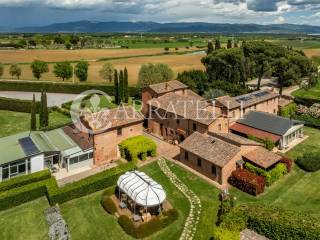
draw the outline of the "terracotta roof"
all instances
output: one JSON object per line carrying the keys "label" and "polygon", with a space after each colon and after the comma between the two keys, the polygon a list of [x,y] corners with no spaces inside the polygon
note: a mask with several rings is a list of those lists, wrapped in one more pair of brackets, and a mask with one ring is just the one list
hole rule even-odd
{"label": "terracotta roof", "polygon": [[174,80],[172,81],[150,85],[149,88],[150,88],[155,92],[159,94],[161,94],[178,90],[182,89],[186,89],[189,87],[184,84],[176,80]]}
{"label": "terracotta roof", "polygon": [[207,108],[209,105],[206,101],[201,98],[196,97],[188,95],[184,95],[176,94],[171,92],[157,98],[150,100],[149,103],[152,106],[177,115],[186,119],[191,119],[198,122],[206,125],[210,125],[214,121],[221,115],[216,114],[211,111],[207,110]]}
{"label": "terracotta roof", "polygon": [[248,153],[243,156],[244,159],[249,161],[259,166],[260,167],[267,169],[268,168],[279,162],[282,158],[281,156],[270,151],[262,147],[257,147],[256,149]]}
{"label": "terracotta roof", "polygon": [[223,133],[209,132],[209,134],[224,141],[229,142],[229,143],[240,147],[241,146],[262,146],[263,144],[257,142],[240,136],[232,133]]}
{"label": "terracotta roof", "polygon": [[236,102],[235,98],[228,96],[224,96],[216,98],[216,103],[219,107],[220,106],[224,107],[228,109],[233,109],[238,108],[242,105],[237,101]]}
{"label": "terracotta roof", "polygon": [[196,132],[191,135],[184,141],[180,145],[181,148],[202,158],[220,167],[223,167],[231,160],[240,152],[240,148],[238,147],[223,141],[219,139],[205,134],[201,134]]}
{"label": "terracotta roof", "polygon": [[65,134],[69,136],[82,150],[86,150],[92,148],[93,146],[93,137],[91,136],[87,133],[81,131],[72,124],[72,125],[65,126],[62,128]]}
{"label": "terracotta roof", "polygon": [[143,122],[144,118],[141,114],[136,111],[133,107],[122,107],[124,106],[120,107],[91,114],[86,114],[85,119],[88,123],[91,129],[98,131],[101,129],[106,128],[106,132],[108,129],[112,129],[136,123]]}
{"label": "terracotta roof", "polygon": [[234,98],[237,102],[242,103],[243,107],[245,108],[262,102],[279,97],[279,94],[271,91],[265,90],[259,90],[261,91],[256,91],[251,93],[239,96],[238,96]]}
{"label": "terracotta roof", "polygon": [[277,135],[261,130],[248,126],[238,123],[236,123],[231,126],[230,125],[230,130],[250,136],[250,135],[256,137],[260,139],[269,139],[273,141],[273,142],[277,142],[280,140],[281,136]]}

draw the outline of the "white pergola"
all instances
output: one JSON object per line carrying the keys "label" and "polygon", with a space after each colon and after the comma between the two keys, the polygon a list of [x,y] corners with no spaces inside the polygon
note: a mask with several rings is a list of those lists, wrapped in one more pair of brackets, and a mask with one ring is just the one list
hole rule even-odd
{"label": "white pergola", "polygon": [[151,178],[142,172],[136,171],[131,171],[133,172],[128,172],[121,176],[118,180],[117,185],[119,189],[119,196],[121,192],[125,193],[128,197],[134,201],[135,205],[137,205],[145,208],[145,209],[154,207],[158,206],[160,207],[162,203],[166,200],[166,193],[160,184],[156,182]]}

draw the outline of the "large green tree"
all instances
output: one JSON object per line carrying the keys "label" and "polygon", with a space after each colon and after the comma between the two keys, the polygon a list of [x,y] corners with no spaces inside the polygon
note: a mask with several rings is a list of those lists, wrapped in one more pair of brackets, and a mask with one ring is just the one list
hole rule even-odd
{"label": "large green tree", "polygon": [[68,79],[72,78],[73,74],[73,68],[70,62],[66,61],[65,62],[57,63],[54,65],[54,69],[53,71],[55,75],[55,76],[60,78],[64,81],[65,79],[69,80]]}
{"label": "large green tree", "polygon": [[276,78],[277,77],[280,90],[279,89],[279,93],[281,96],[283,92],[283,88],[287,79],[289,70],[290,68],[290,62],[288,58],[284,57],[278,59],[273,62],[273,74]]}
{"label": "large green tree", "polygon": [[82,82],[87,81],[88,76],[88,72],[89,64],[87,61],[82,61],[78,62],[75,68],[75,74],[79,80],[80,81]]}
{"label": "large green tree", "polygon": [[42,76],[42,74],[49,72],[49,68],[47,63],[43,61],[37,60],[36,60],[32,62],[31,66],[30,66],[34,77],[39,80]]}
{"label": "large green tree", "polygon": [[113,80],[115,68],[113,64],[110,62],[108,62],[104,64],[103,65],[100,71],[99,72],[100,76],[105,80],[110,82],[110,84]]}
{"label": "large green tree", "polygon": [[125,88],[124,79],[124,74],[123,70],[120,70],[119,79],[119,95],[122,103],[123,102],[124,102],[125,95],[124,93],[125,89],[123,88]]}
{"label": "large green tree", "polygon": [[141,66],[139,73],[138,87],[143,88],[152,84],[164,82],[168,81],[173,79],[174,75],[173,71],[168,65],[164,64],[154,64],[148,63],[150,64],[145,64]]}
{"label": "large green tree", "polygon": [[15,76],[19,79],[22,73],[22,71],[20,67],[16,64],[12,64],[9,69],[9,72],[13,79],[14,75]]}

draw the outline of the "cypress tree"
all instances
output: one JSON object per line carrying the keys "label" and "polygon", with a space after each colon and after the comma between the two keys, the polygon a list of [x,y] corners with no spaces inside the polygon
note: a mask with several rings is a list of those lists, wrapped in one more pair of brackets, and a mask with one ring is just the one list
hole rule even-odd
{"label": "cypress tree", "polygon": [[215,44],[215,49],[221,49],[221,45],[220,40],[216,39]]}
{"label": "cypress tree", "polygon": [[214,47],[212,41],[209,41],[208,44],[207,54],[209,55],[210,54],[214,51]]}
{"label": "cypress tree", "polygon": [[43,102],[44,100],[43,107],[44,123],[44,127],[48,127],[49,125],[49,115],[47,103],[47,94],[48,93],[44,92],[44,98]]}
{"label": "cypress tree", "polygon": [[228,50],[229,49],[232,48],[232,40],[229,39],[227,45]]}
{"label": "cypress tree", "polygon": [[44,121],[44,114],[43,109],[44,97],[43,90],[41,90],[41,96],[39,110],[39,123],[40,127],[41,127],[45,126],[43,125]]}
{"label": "cypress tree", "polygon": [[116,70],[114,70],[114,92],[115,102],[116,104],[120,104],[119,93],[119,84],[118,71]]}
{"label": "cypress tree", "polygon": [[36,121],[36,103],[35,96],[33,93],[33,99],[31,107],[31,118],[30,127],[30,131],[35,131],[37,130]]}
{"label": "cypress tree", "polygon": [[125,98],[124,100],[124,75],[123,70],[120,71],[119,82],[119,89],[120,101],[124,102]]}
{"label": "cypress tree", "polygon": [[128,81],[128,72],[126,67],[125,66],[124,73],[124,94],[125,102],[128,103],[129,101],[129,96]]}

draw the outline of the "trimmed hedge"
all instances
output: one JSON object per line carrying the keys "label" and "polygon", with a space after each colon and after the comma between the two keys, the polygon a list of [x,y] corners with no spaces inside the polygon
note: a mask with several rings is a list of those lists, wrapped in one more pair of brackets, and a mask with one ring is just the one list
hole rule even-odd
{"label": "trimmed hedge", "polygon": [[144,136],[137,136],[135,137],[129,138],[120,143],[119,146],[122,158],[124,158],[130,161],[137,162],[139,158],[140,159],[142,160],[146,160],[147,156],[150,156],[155,157],[157,152],[157,146],[154,141]]}
{"label": "trimmed hedge", "polygon": [[247,169],[251,172],[260,176],[261,176],[265,177],[266,185],[269,186],[270,186],[281,178],[285,175],[286,175],[288,171],[287,168],[286,164],[282,163],[278,163],[274,168],[268,171],[261,168],[257,167],[252,164],[248,162],[245,165],[246,169]]}
{"label": "trimmed hedge", "polygon": [[101,204],[102,206],[108,213],[113,215],[114,214],[117,212],[117,208],[113,200],[109,197],[103,197],[101,201]]}
{"label": "trimmed hedge", "polygon": [[129,164],[121,165],[116,167],[97,174],[81,180],[77,182],[64,186],[66,187],[59,188],[56,186],[51,186],[53,185],[48,186],[48,196],[50,204],[53,205],[63,203],[71,200],[77,198],[90,194],[115,185],[117,181],[121,174],[128,171],[134,170],[136,167],[134,163],[127,163]]}
{"label": "trimmed hedge", "polygon": [[294,119],[302,121],[306,124],[304,125],[310,127],[320,129],[320,120],[319,118],[315,118],[310,115],[306,114],[301,114],[303,115],[296,115],[295,114]]}
{"label": "trimmed hedge", "polygon": [[[63,93],[78,94],[88,90],[97,89],[95,90],[100,90],[112,96],[114,93],[113,89],[114,89],[113,85],[92,84],[82,83],[75,84],[71,83],[41,82],[30,82],[20,80],[22,81],[0,81],[0,91],[17,91],[36,92],[40,92],[43,90],[49,93]],[[129,87],[129,95],[133,97],[140,95],[140,91],[135,87]]]}
{"label": "trimmed hedge", "polygon": [[10,190],[2,192],[0,195],[0,210],[3,210],[11,208],[36,199],[45,196],[47,191],[47,185],[51,182],[56,182],[54,178],[49,179],[29,184],[18,188],[14,188]]}
{"label": "trimmed hedge", "polygon": [[31,174],[26,175],[14,178],[0,183],[0,193],[4,191],[7,191],[14,188],[18,188],[23,186],[29,184],[45,180],[51,178],[51,174],[49,170],[45,170]]}
{"label": "trimmed hedge", "polygon": [[310,152],[298,157],[296,161],[297,165],[304,170],[310,172],[315,172],[319,170],[320,170],[320,151],[316,151],[314,152]]}
{"label": "trimmed hedge", "polygon": [[118,220],[119,225],[120,225],[127,234],[132,236],[136,238],[145,238],[158,231],[165,228],[178,219],[178,211],[174,209],[171,209],[167,211],[145,223],[140,225],[137,228],[129,217],[125,215],[121,215]]}
{"label": "trimmed hedge", "polygon": [[[0,110],[6,110],[18,112],[31,113],[32,101],[28,100],[24,100],[9,98],[0,97]],[[40,102],[36,102],[36,110],[38,113],[40,106]],[[0,90],[1,88],[1,82],[0,84]]]}
{"label": "trimmed hedge", "polygon": [[270,239],[281,240],[289,239],[292,240],[313,240],[320,239],[320,219],[313,217],[310,215],[269,206],[251,205],[240,205],[232,210],[231,212],[227,213],[224,219],[223,226],[227,229],[232,231],[236,230],[241,231],[246,228],[248,228]]}
{"label": "trimmed hedge", "polygon": [[235,231],[231,231],[220,227],[218,227],[214,229],[213,236],[210,240],[239,240],[240,236],[239,232]]}
{"label": "trimmed hedge", "polygon": [[259,176],[245,169],[238,169],[234,171],[233,171],[230,178],[229,179],[229,183],[234,186],[247,193],[256,196],[264,192],[266,183],[265,182],[265,178],[261,176]]}

